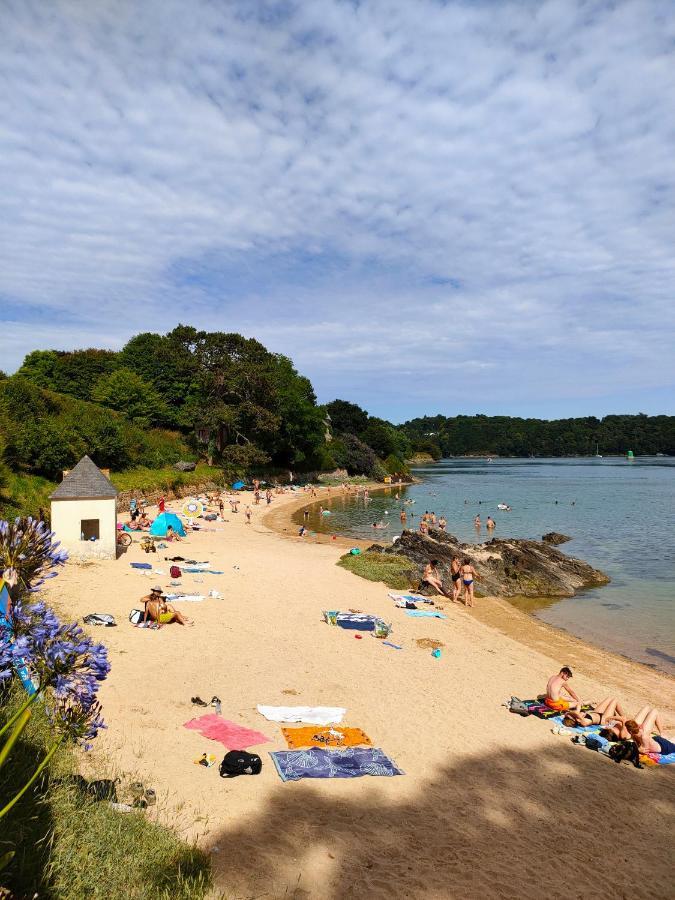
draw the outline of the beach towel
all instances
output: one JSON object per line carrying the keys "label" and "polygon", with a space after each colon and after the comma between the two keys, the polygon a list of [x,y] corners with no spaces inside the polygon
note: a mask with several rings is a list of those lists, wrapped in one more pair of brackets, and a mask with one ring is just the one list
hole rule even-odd
{"label": "beach towel", "polygon": [[407,615],[412,617],[421,618],[425,617],[434,618],[446,619],[448,617],[446,615],[438,611],[432,610],[413,610],[407,609],[406,612]]}
{"label": "beach towel", "polygon": [[317,725],[328,725],[340,723],[347,710],[343,708],[296,706],[297,707],[270,706],[258,705],[257,709],[268,720],[278,722],[300,723],[302,722]]}
{"label": "beach towel", "polygon": [[348,727],[342,728],[308,726],[296,728],[282,727],[281,730],[286,740],[288,747],[292,750],[304,747],[352,747],[360,745],[372,746],[372,741],[361,729]]}
{"label": "beach towel", "polygon": [[337,625],[343,629],[365,631],[375,631],[375,622],[379,619],[377,616],[364,614],[338,613],[337,620]]}
{"label": "beach towel", "polygon": [[197,731],[204,737],[219,742],[229,749],[244,749],[249,746],[269,742],[269,738],[257,731],[249,729],[222,718],[214,713],[201,716],[183,724],[185,728]]}
{"label": "beach towel", "polygon": [[408,602],[432,604],[435,602],[430,598],[414,594],[401,594],[390,592],[387,595],[396,602],[401,601]]}
{"label": "beach towel", "polygon": [[563,715],[556,715],[550,719],[554,727],[554,731],[557,727],[561,730],[557,733],[584,734],[599,734],[600,730],[606,726],[600,725],[578,726],[565,726],[563,723]]}
{"label": "beach towel", "polygon": [[166,599],[172,602],[178,602],[182,601],[189,602],[199,602],[205,600],[205,595],[179,594],[166,594]]}
{"label": "beach towel", "polygon": [[136,569],[146,569],[150,570],[154,567],[149,563],[130,562],[130,566]]}
{"label": "beach towel", "polygon": [[311,748],[306,750],[270,752],[270,754],[282,782],[294,781],[306,778],[352,778],[366,776],[392,776],[406,774],[379,748],[351,748],[343,750],[332,750]]}
{"label": "beach towel", "polygon": [[224,574],[223,571],[200,568],[188,567],[183,567],[183,573],[200,574]]}

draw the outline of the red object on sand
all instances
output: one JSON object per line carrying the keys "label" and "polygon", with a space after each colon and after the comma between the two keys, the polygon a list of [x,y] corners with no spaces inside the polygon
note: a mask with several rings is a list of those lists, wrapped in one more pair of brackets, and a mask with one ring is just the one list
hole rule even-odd
{"label": "red object on sand", "polygon": [[215,714],[208,714],[184,723],[184,727],[197,731],[205,737],[219,742],[229,749],[244,749],[250,746],[267,742],[271,740],[263,734],[254,730],[249,729],[227,720]]}
{"label": "red object on sand", "polygon": [[354,635],[355,639],[362,639],[362,635],[358,634],[356,634]]}

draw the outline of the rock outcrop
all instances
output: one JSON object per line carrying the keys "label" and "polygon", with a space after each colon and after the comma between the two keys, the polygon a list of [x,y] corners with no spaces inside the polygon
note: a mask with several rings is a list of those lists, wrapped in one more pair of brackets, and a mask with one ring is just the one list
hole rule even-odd
{"label": "rock outcrop", "polygon": [[557,532],[550,532],[542,535],[542,541],[548,544],[555,545],[559,545],[567,542],[571,540],[571,537]]}
{"label": "rock outcrop", "polygon": [[433,528],[428,536],[406,530],[392,546],[384,548],[374,544],[368,551],[405,556],[418,566],[420,577],[429,559],[437,559],[444,586],[451,587],[450,564],[453,557],[468,558],[480,575],[476,588],[481,595],[541,597],[560,597],[571,596],[580,589],[603,585],[611,581],[605,574],[582,561],[568,556],[546,543],[532,540],[495,538],[483,544],[461,544],[455,536]]}

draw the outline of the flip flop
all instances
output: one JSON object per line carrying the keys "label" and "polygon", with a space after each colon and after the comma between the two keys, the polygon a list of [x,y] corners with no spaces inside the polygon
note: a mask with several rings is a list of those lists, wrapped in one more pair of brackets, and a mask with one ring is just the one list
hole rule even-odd
{"label": "flip flop", "polygon": [[199,696],[196,696],[191,698],[191,703],[198,706],[203,707],[207,707],[209,704],[202,700]]}

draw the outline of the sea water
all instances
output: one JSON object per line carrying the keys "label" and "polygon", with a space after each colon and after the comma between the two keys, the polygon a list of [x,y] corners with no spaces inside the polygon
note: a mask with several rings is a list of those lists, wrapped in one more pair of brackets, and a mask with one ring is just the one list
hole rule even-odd
{"label": "sea water", "polygon": [[[559,549],[597,567],[612,578],[610,585],[581,592],[572,598],[527,603],[527,609],[545,621],[604,647],[675,675],[675,458],[625,458],[543,459],[449,459],[414,469],[421,483],[373,493],[369,502],[350,496],[344,498],[336,488],[331,499],[322,503],[331,515],[319,516],[319,504],[313,505],[308,524],[309,530],[338,533],[386,542],[402,531],[399,516],[401,507],[408,513],[407,527],[416,529],[425,510],[447,517],[447,531],[465,542],[474,543],[491,539],[484,524],[488,514],[496,521],[495,536],[540,539],[545,532],[558,531],[573,537]],[[483,523],[481,530],[474,529],[473,520],[478,513]],[[385,530],[374,529],[372,523],[389,522]],[[497,509],[499,502],[511,506],[510,513]]]}

